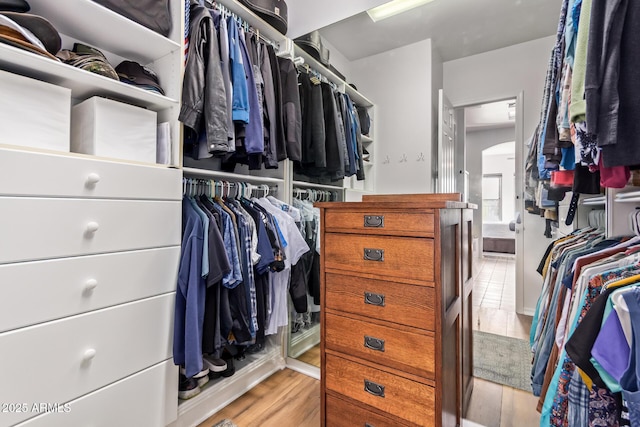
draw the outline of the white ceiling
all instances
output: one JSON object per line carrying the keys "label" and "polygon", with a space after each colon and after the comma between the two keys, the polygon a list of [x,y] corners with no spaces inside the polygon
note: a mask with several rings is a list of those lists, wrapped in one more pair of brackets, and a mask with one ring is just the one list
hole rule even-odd
{"label": "white ceiling", "polygon": [[430,38],[439,52],[443,60],[447,61],[532,40],[555,34],[560,10],[561,0],[435,0],[435,1],[399,15],[374,23],[367,14],[363,12],[321,29],[321,35],[333,45],[338,47],[343,55],[352,61]]}
{"label": "white ceiling", "polygon": [[465,108],[465,128],[470,131],[515,126],[515,115],[513,119],[509,118],[510,103],[513,107],[511,109],[515,114],[515,100],[507,100],[497,102],[479,105]]}

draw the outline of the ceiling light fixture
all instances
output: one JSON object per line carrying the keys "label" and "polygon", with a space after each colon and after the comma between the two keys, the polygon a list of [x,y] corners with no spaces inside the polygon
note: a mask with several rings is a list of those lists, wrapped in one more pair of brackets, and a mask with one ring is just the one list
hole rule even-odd
{"label": "ceiling light fixture", "polygon": [[434,0],[392,0],[380,6],[367,10],[367,12],[373,21],[376,22],[396,15],[402,13],[433,1]]}

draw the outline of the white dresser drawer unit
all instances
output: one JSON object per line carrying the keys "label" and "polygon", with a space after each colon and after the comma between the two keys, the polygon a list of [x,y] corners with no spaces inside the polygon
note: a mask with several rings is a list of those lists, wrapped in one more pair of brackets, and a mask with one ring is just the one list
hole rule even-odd
{"label": "white dresser drawer unit", "polygon": [[[70,401],[170,358],[172,354],[172,335],[175,292],[131,303],[0,334],[0,351],[4,368],[0,372],[0,402],[27,403],[62,403]],[[7,427],[31,417],[29,413],[0,413],[0,427]],[[110,406],[111,411],[119,412],[117,406]]]}
{"label": "white dresser drawer unit", "polygon": [[0,292],[11,297],[0,299],[0,332],[61,318],[174,291],[176,287],[180,246],[164,248],[40,261],[9,264],[0,264]]}
{"label": "white dresser drawer unit", "polygon": [[182,200],[181,170],[158,166],[150,166],[96,159],[81,155],[73,156],[32,152],[6,148],[0,148],[0,195],[12,196],[77,197],[156,200]]}
{"label": "white dresser drawer unit", "polygon": [[161,427],[169,424],[177,418],[177,404],[178,377],[176,365],[170,360],[161,363],[68,403],[53,404],[47,413],[46,406],[32,405],[27,408],[34,417],[18,425],[17,427],[50,427],[54,426],[75,427],[112,427],[116,426]]}
{"label": "white dresser drawer unit", "polygon": [[0,223],[0,263],[6,263],[140,249],[180,245],[181,235],[181,201],[141,201],[27,198],[23,197],[0,197],[0,210],[3,219]]}

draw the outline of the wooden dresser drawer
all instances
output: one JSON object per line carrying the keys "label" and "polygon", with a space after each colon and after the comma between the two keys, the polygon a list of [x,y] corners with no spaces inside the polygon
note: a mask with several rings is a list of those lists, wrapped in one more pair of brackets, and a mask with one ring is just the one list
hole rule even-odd
{"label": "wooden dresser drawer", "polygon": [[7,263],[52,258],[180,245],[181,237],[181,201],[144,201],[81,199],[53,199],[18,197],[0,197],[0,210],[3,219],[0,223],[0,263]]}
{"label": "wooden dresser drawer", "polygon": [[398,329],[394,327],[383,326],[328,313],[325,316],[325,344],[327,348],[383,365],[434,380],[435,364],[435,342],[433,333],[429,332],[416,333]]}
{"label": "wooden dresser drawer", "polygon": [[130,164],[119,161],[100,160],[89,156],[42,153],[6,148],[0,148],[0,195],[17,196],[42,196],[167,200],[181,200],[182,194],[181,171],[160,166]]}
{"label": "wooden dresser drawer", "polygon": [[[60,405],[60,412],[32,412],[31,415],[41,414],[18,425],[17,427],[49,427],[53,426],[76,427],[90,426],[95,427],[132,426],[141,427],[155,427],[168,425],[177,418],[177,401],[178,382],[177,367],[169,360],[144,370],[131,376],[70,402],[66,405]],[[170,399],[168,394],[173,394]]]}
{"label": "wooden dresser drawer", "polygon": [[0,298],[0,332],[43,322],[175,291],[181,246],[89,256],[10,264],[0,264],[0,291],[11,298]]}
{"label": "wooden dresser drawer", "polygon": [[350,403],[330,395],[326,395],[326,400],[325,425],[333,427],[352,427],[356,426],[375,427],[386,427],[409,426],[409,424],[400,423],[396,420],[381,416],[365,408]]}
{"label": "wooden dresser drawer", "polygon": [[[325,306],[328,308],[404,325],[430,330],[435,330],[435,288],[426,286],[417,286],[388,281],[384,281],[332,273],[325,273]],[[434,285],[430,281],[427,285]]]}
{"label": "wooden dresser drawer", "polygon": [[355,400],[374,407],[380,410],[421,426],[435,426],[435,393],[432,387],[387,372],[362,365],[343,359],[332,354],[327,354],[325,358],[326,385],[327,389]]}
{"label": "wooden dresser drawer", "polygon": [[326,230],[329,232],[352,232],[366,234],[382,234],[415,237],[428,235],[432,236],[434,232],[434,214],[422,212],[416,213],[411,213],[396,211],[388,211],[382,210],[378,212],[370,211],[330,211],[326,211],[325,218]]}
{"label": "wooden dresser drawer", "polygon": [[[175,294],[169,294],[114,307],[0,334],[0,352],[3,364],[8,368],[0,371],[0,402],[51,403],[61,403],[70,401],[170,358],[172,354],[172,337]],[[0,427],[9,426],[32,416],[24,413],[6,413],[0,416]],[[111,407],[115,412],[119,408]]]}
{"label": "wooden dresser drawer", "polygon": [[325,233],[325,269],[339,269],[371,274],[434,282],[434,244],[432,239],[419,238],[351,235],[347,234]]}

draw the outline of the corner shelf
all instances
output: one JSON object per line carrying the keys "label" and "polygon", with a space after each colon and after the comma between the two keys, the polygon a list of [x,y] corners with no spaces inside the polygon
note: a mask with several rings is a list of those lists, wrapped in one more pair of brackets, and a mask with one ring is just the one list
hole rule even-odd
{"label": "corner shelf", "polygon": [[329,80],[340,87],[344,87],[344,92],[348,94],[349,96],[357,105],[365,107],[372,107],[373,103],[363,95],[353,88],[340,77],[327,68],[326,67],[297,45],[294,45],[294,55],[297,57],[302,57],[311,68],[319,72]]}
{"label": "corner shelf", "polygon": [[[91,0],[28,0],[31,7],[31,13],[45,17],[60,33],[82,41],[89,44],[138,62],[145,65],[181,49],[180,44],[117,13]],[[83,19],[74,19],[69,13],[70,9],[74,11],[74,16],[81,16]]]}
{"label": "corner shelf", "polygon": [[177,100],[90,72],[11,46],[4,44],[0,44],[0,69],[44,81],[56,85],[66,87],[72,90],[72,98],[79,99],[86,99],[92,96],[103,96],[158,111],[173,108],[177,109],[180,104]]}

